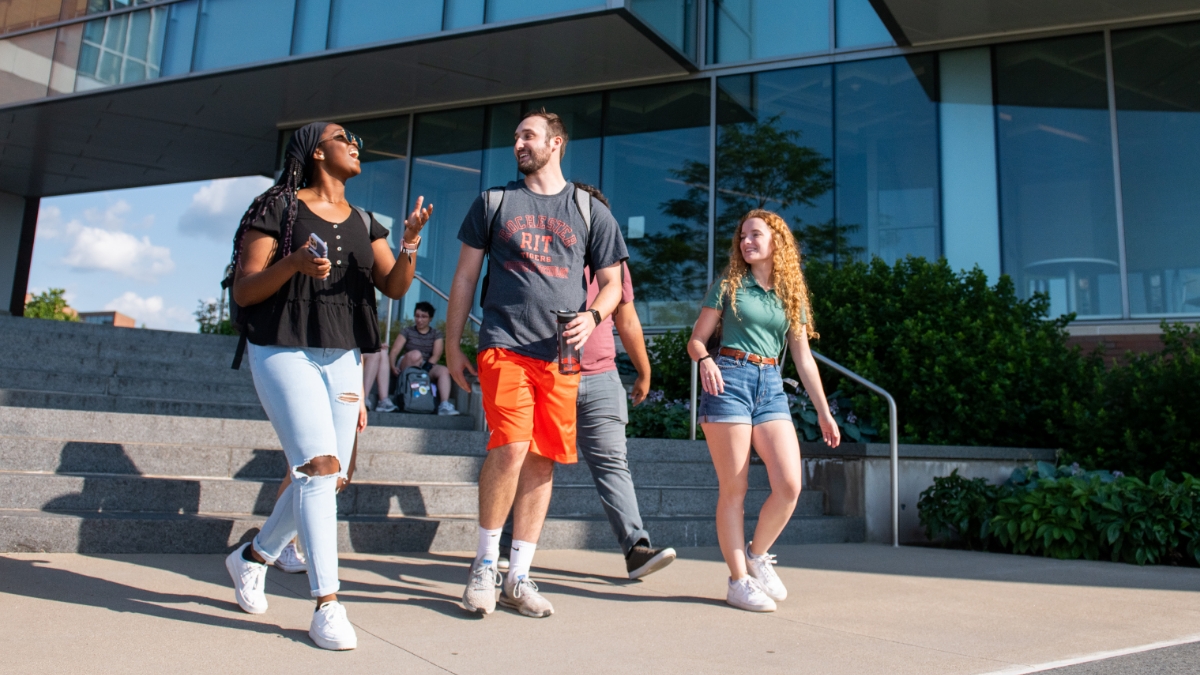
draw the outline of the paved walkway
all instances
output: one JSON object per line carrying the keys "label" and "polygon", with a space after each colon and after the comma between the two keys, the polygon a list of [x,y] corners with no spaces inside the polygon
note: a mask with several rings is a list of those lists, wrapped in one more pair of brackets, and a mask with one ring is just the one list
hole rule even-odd
{"label": "paved walkway", "polygon": [[[89,556],[66,554],[9,554],[0,556],[0,648],[6,673],[128,673],[331,672],[330,667],[365,675],[385,673],[676,673],[967,674],[1032,672],[1040,665],[1094,654],[1200,637],[1200,569],[1135,566],[1107,563],[1066,562],[1007,555],[849,544],[780,547],[778,571],[792,594],[775,614],[757,615],[730,609],[723,602],[726,572],[715,549],[684,549],[675,565],[639,583],[622,579],[623,561],[615,552],[539,551],[534,574],[559,613],[538,621],[500,610],[483,620],[464,614],[457,603],[466,574],[466,557],[446,555],[394,556],[353,555],[342,558],[343,598],[360,635],[358,651],[328,654],[311,646],[306,635],[311,609],[304,575],[268,574],[269,613],[255,617],[238,611],[220,556],[192,555]],[[1071,668],[1063,674],[1119,671]]]}

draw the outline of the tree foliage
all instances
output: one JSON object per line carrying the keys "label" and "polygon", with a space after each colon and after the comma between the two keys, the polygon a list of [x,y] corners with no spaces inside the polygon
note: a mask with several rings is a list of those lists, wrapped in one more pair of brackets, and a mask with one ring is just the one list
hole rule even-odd
{"label": "tree foliage", "polygon": [[71,309],[64,297],[65,289],[52,288],[44,292],[33,295],[24,307],[24,316],[28,318],[36,318],[63,321],[76,322],[80,320],[76,312]]}

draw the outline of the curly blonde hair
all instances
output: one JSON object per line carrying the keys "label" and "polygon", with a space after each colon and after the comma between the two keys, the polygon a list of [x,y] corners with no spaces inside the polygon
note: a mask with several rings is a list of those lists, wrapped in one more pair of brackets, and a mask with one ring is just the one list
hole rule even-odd
{"label": "curly blonde hair", "polygon": [[736,312],[736,295],[743,285],[743,279],[751,271],[740,250],[740,240],[743,226],[749,219],[758,218],[764,221],[771,230],[774,248],[773,259],[772,286],[783,307],[792,330],[803,325],[809,338],[818,338],[813,318],[810,293],[802,271],[800,247],[790,228],[781,216],[771,211],[756,209],[748,212],[740,220],[734,232],[731,246],[729,263],[720,282],[720,297],[729,297],[729,306]]}

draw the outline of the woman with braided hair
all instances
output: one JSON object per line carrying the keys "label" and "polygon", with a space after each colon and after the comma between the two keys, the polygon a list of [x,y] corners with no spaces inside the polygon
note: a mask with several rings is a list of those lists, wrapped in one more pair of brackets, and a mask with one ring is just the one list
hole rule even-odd
{"label": "woman with braided hair", "polygon": [[228,556],[225,564],[234,582],[236,599],[243,610],[257,615],[268,609],[264,590],[265,572],[297,534],[306,551],[311,594],[318,602],[308,634],[320,648],[339,650],[356,648],[356,634],[338,600],[337,494],[349,481],[356,434],[366,423],[361,356],[380,349],[375,290],[392,299],[403,297],[412,282],[420,233],[433,208],[421,208],[423,197],[404,223],[402,253],[397,260],[386,240],[389,233],[376,219],[345,201],[345,182],[361,172],[359,157],[362,141],[337,124],[312,123],[296,131],[288,144],[284,171],[278,182],[252,202],[234,237],[232,298],[241,309],[238,320],[249,346],[247,352],[258,396],[281,442],[292,478],[258,535]]}
{"label": "woman with braided hair", "polygon": [[[781,355],[788,346],[801,380],[814,405],[825,443],[831,448],[840,445],[840,432],[827,403],[808,338],[817,336],[811,318],[810,295],[801,269],[799,246],[787,223],[776,213],[755,209],[743,216],[734,233],[728,265],[721,279],[709,290],[687,347],[690,355],[698,363],[703,392],[697,411],[718,477],[719,489],[716,523],[719,544],[730,572],[726,602],[747,611],[770,612],[787,596],[787,590],[773,569],[774,557],[768,551],[791,518],[801,491],[802,468],[799,444],[781,378]],[[760,510],[753,539],[746,544],[744,528],[744,501],[747,494],[751,445],[766,466],[771,492]],[[710,354],[706,343],[721,324],[720,350]]]}

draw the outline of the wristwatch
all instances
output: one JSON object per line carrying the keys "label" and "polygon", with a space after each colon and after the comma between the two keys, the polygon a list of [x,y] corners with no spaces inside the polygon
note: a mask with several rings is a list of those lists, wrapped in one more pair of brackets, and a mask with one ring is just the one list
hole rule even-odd
{"label": "wristwatch", "polygon": [[600,314],[597,310],[593,309],[587,309],[593,316],[595,321],[596,327],[601,323],[602,319]]}

